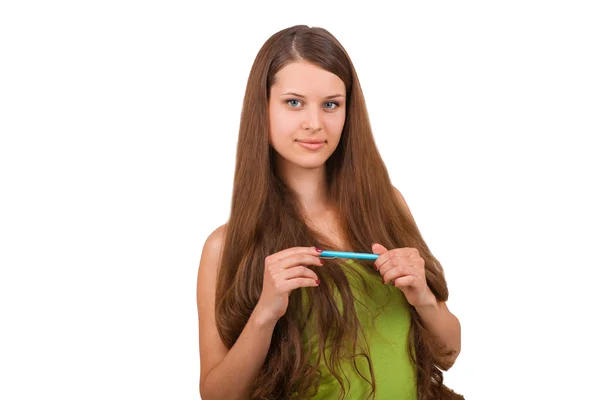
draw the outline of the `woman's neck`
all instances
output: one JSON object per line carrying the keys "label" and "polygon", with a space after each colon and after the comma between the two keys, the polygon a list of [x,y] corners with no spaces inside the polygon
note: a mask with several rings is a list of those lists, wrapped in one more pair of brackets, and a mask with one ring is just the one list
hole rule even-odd
{"label": "woman's neck", "polygon": [[289,164],[284,168],[279,168],[279,175],[281,180],[298,196],[304,213],[308,216],[317,216],[327,212],[331,209],[330,201],[326,184],[325,166],[309,169],[296,166],[289,166]]}

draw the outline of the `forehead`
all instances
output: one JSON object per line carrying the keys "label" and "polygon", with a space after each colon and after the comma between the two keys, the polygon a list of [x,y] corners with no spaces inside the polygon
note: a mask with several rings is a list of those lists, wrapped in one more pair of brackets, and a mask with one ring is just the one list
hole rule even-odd
{"label": "forehead", "polygon": [[336,93],[345,94],[345,86],[342,80],[338,76],[315,65],[304,61],[299,61],[288,64],[275,75],[275,83],[271,89],[280,93],[291,91],[305,95],[320,95],[327,96]]}

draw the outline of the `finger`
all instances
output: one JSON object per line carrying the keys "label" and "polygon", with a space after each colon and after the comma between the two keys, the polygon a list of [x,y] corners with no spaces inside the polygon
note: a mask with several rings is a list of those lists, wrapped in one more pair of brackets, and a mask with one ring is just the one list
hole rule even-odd
{"label": "finger", "polygon": [[295,254],[287,257],[279,261],[276,265],[278,265],[279,269],[287,269],[303,265],[311,265],[320,266],[324,265],[325,261],[316,256],[311,255],[307,254]]}
{"label": "finger", "polygon": [[[378,271],[383,264],[391,259],[398,257],[402,257],[408,259],[409,259],[411,255],[415,249],[407,248],[397,248],[385,252],[381,254],[375,262],[374,266]],[[376,243],[373,247],[375,250]],[[383,248],[383,246],[380,247]]]}
{"label": "finger", "polygon": [[265,260],[265,265],[272,263],[275,263],[283,259],[292,255],[303,254],[307,254],[316,256],[321,253],[317,252],[315,247],[292,247],[267,256]]}
{"label": "finger", "polygon": [[265,260],[265,271],[271,271],[271,273],[276,273],[284,269],[300,265],[315,265],[320,266],[325,265],[318,256],[304,253],[293,253],[286,257],[276,261],[270,259]]}
{"label": "finger", "polygon": [[387,251],[388,251],[384,246],[378,243],[373,243],[372,246],[372,252],[376,254],[381,254]]}
{"label": "finger", "polygon": [[386,284],[391,281],[395,279],[403,276],[410,275],[410,269],[405,266],[395,266],[383,274],[382,278],[384,283]]}
{"label": "finger", "polygon": [[281,289],[288,293],[295,289],[302,287],[315,287],[319,286],[316,280],[309,278],[296,278],[294,279],[286,280],[281,282]]}
{"label": "finger", "polygon": [[315,272],[304,266],[298,266],[292,268],[286,269],[275,276],[278,278],[285,279],[287,280],[301,277],[310,278],[316,280],[320,279]]}
{"label": "finger", "polygon": [[383,263],[379,265],[379,271],[382,275],[390,269],[396,266],[403,265],[409,265],[414,264],[414,260],[412,260],[406,257],[398,256],[394,256],[390,257],[388,256]]}
{"label": "finger", "polygon": [[393,283],[395,287],[400,288],[404,288],[408,287],[413,286],[417,278],[416,276],[412,275],[408,275],[400,277],[399,277],[395,279]]}
{"label": "finger", "polygon": [[380,256],[375,260],[374,264],[374,268],[378,271],[380,265],[388,259],[384,256],[387,254],[387,249],[382,245],[378,243],[373,243],[372,246],[372,252],[375,254],[379,254]]}

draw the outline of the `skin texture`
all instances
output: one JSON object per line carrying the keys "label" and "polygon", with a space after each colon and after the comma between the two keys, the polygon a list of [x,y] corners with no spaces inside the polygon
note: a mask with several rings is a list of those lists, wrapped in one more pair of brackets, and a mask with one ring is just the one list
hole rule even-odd
{"label": "skin texture", "polygon": [[[331,73],[305,61],[299,61],[287,65],[278,72],[270,93],[269,104],[269,141],[276,153],[278,175],[296,192],[301,194],[303,204],[307,215],[317,217],[329,209],[329,202],[325,195],[325,162],[335,150],[339,142],[344,124],[346,111],[345,102],[345,86],[340,78]],[[302,140],[317,140],[326,142],[320,150],[307,150],[298,143]],[[340,94],[341,96],[333,98],[326,97]],[[302,97],[285,93],[296,93]]]}

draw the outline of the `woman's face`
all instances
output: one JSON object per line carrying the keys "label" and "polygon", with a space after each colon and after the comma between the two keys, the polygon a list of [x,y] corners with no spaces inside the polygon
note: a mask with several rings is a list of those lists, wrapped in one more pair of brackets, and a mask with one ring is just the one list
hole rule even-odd
{"label": "woman's face", "polygon": [[299,61],[288,64],[277,73],[270,91],[269,106],[269,142],[278,155],[278,165],[293,164],[300,167],[310,169],[322,166],[335,150],[339,142],[344,124],[346,109],[346,90],[343,81],[336,75],[305,61]]}

